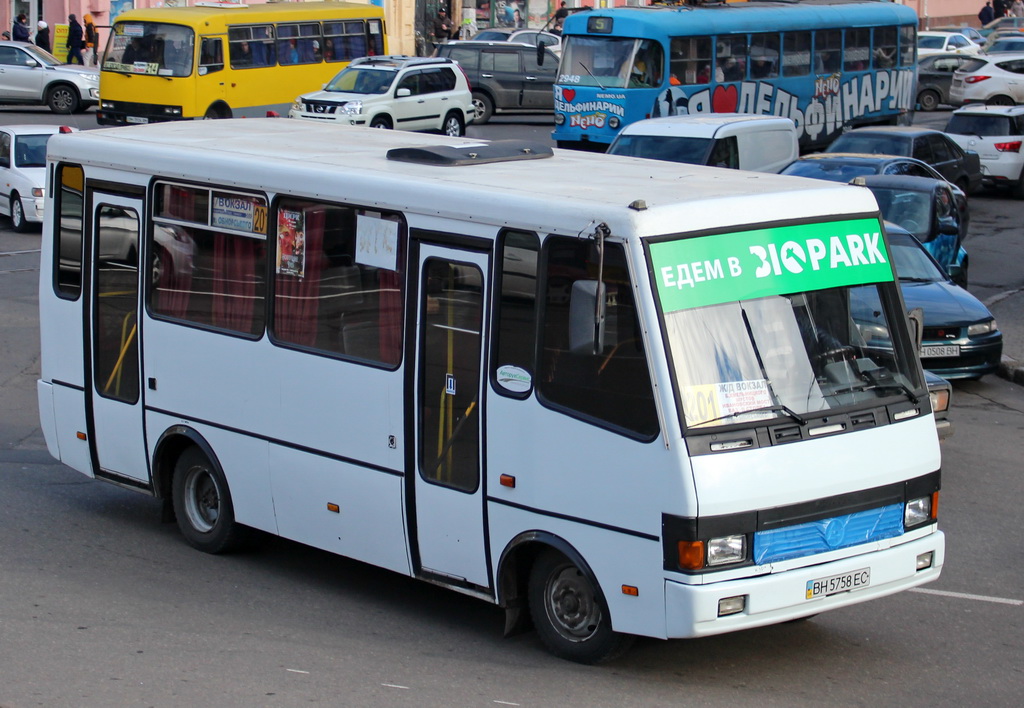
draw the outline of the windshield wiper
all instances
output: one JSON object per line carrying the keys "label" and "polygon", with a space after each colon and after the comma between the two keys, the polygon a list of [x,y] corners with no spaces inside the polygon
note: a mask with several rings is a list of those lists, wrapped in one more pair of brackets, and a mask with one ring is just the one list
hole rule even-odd
{"label": "windshield wiper", "polygon": [[920,283],[937,282],[932,278],[920,277],[906,276],[900,276],[899,279],[902,282],[915,282]]}
{"label": "windshield wiper", "polygon": [[597,82],[599,87],[603,90],[606,90],[606,88],[601,82],[599,78],[582,62],[580,62],[580,66],[582,66],[593,79]]}
{"label": "windshield wiper", "polygon": [[749,413],[768,412],[779,412],[784,413],[795,420],[800,426],[807,426],[807,420],[787,406],[783,404],[774,404],[745,410],[732,412],[706,421],[702,421],[697,425],[702,427],[712,423]]}

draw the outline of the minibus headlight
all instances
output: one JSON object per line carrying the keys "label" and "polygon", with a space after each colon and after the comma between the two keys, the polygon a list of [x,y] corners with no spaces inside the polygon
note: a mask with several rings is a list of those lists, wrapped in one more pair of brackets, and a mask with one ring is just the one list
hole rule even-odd
{"label": "minibus headlight", "polygon": [[100,106],[103,109],[111,110],[115,108],[114,102],[110,101],[101,101]]}
{"label": "minibus headlight", "polygon": [[609,127],[613,129],[618,129],[620,125],[620,119],[616,116],[612,116],[609,120]]}
{"label": "minibus headlight", "polygon": [[932,500],[931,495],[910,500],[906,503],[904,513],[904,528],[909,529],[918,526],[927,522],[931,519],[932,507]]}
{"label": "minibus headlight", "polygon": [[713,538],[707,542],[707,566],[713,566],[741,562],[746,559],[746,537],[742,535],[734,535],[725,537]]}
{"label": "minibus headlight", "polygon": [[992,319],[987,322],[970,325],[967,332],[968,336],[975,336],[983,334],[987,334],[996,331],[997,327],[996,320]]}
{"label": "minibus headlight", "polygon": [[164,113],[170,115],[175,115],[180,116],[182,112],[181,106],[164,106]]}
{"label": "minibus headlight", "polygon": [[355,101],[350,101],[341,106],[338,110],[339,113],[347,115],[357,115],[362,113],[363,103],[361,100],[353,100]]}

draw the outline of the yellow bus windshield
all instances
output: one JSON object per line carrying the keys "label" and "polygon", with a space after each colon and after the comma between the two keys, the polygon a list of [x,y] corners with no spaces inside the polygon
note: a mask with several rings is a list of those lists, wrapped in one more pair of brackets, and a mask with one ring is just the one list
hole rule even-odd
{"label": "yellow bus windshield", "polygon": [[195,34],[191,27],[160,22],[131,21],[115,23],[112,37],[104,56],[102,70],[114,72],[179,77],[188,76],[192,74],[195,39]]}

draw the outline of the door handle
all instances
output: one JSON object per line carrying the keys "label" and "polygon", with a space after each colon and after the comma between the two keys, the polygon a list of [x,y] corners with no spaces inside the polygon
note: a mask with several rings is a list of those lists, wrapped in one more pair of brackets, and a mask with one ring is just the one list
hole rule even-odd
{"label": "door handle", "polygon": [[491,74],[481,74],[481,77],[484,78],[493,78],[493,75]]}
{"label": "door handle", "polygon": [[526,75],[525,80],[530,81],[536,81],[536,77],[534,76],[527,76]]}

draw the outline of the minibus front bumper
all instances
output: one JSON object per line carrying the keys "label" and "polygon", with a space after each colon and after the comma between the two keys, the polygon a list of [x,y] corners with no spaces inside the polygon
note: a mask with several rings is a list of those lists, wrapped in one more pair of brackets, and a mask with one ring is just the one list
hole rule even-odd
{"label": "minibus front bumper", "polygon": [[[938,579],[944,560],[944,534],[936,531],[923,537],[882,550],[876,550],[836,560],[759,576],[702,585],[691,585],[666,579],[666,629],[668,638],[687,638],[714,635],[789,621],[902,591]],[[813,585],[833,578],[849,577],[867,578],[867,585],[807,599]],[[932,559],[927,567],[918,569],[919,560],[928,558]],[[723,605],[736,613],[719,616]]]}
{"label": "minibus front bumper", "polygon": [[96,116],[99,125],[115,126],[164,122],[183,119],[181,106],[101,100]]}

